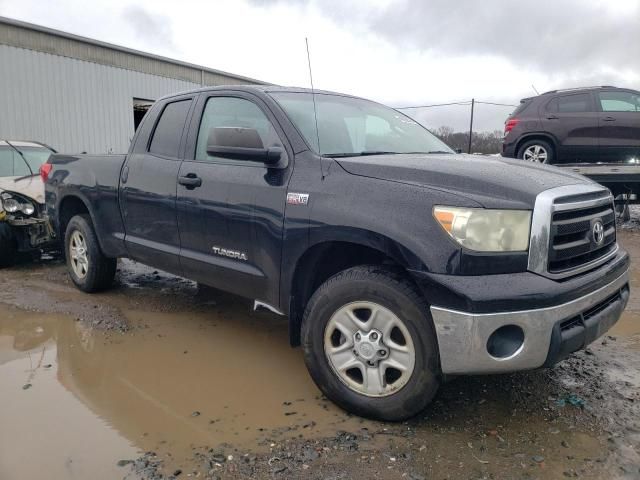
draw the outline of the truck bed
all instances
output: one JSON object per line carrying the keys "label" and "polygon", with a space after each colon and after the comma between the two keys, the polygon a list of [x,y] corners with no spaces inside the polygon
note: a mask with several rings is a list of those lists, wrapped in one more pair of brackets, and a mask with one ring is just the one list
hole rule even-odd
{"label": "truck bed", "polygon": [[93,221],[101,247],[106,254],[112,256],[123,256],[126,252],[124,245],[124,227],[119,206],[118,192],[121,170],[127,155],[71,155],[53,154],[48,161],[53,167],[46,196],[46,201],[49,214],[53,221],[53,225],[59,239],[64,237],[65,222],[69,219],[60,218],[56,213],[67,197],[72,198],[81,198],[89,212],[89,205],[92,205]]}

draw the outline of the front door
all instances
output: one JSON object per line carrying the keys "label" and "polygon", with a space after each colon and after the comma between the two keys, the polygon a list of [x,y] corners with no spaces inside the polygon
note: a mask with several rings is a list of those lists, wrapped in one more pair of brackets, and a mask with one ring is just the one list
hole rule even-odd
{"label": "front door", "polygon": [[193,99],[187,98],[166,104],[157,119],[150,142],[144,149],[131,152],[122,170],[120,195],[122,213],[126,230],[125,242],[129,255],[133,259],[176,274],[181,274],[179,258],[179,238],[176,211],[176,184],[180,165],[181,145],[188,115]]}
{"label": "front door", "polygon": [[598,91],[600,138],[600,155],[603,161],[616,162],[627,162],[633,159],[640,162],[640,96],[636,91]]}
{"label": "front door", "polygon": [[180,166],[177,199],[178,222],[181,244],[181,264],[186,276],[211,286],[260,300],[275,306],[278,302],[282,238],[287,185],[292,167],[286,160],[287,167],[280,169],[269,168],[262,162],[229,159],[208,155],[206,146],[210,129],[220,127],[243,127],[257,130],[265,147],[284,146],[286,159],[292,156],[283,134],[269,109],[262,101],[250,94],[216,92],[201,95],[189,131],[186,157]]}
{"label": "front door", "polygon": [[598,150],[598,119],[591,93],[575,93],[555,97],[544,106],[541,115],[544,130],[549,132],[557,139],[557,163],[570,163],[591,162],[597,158]]}

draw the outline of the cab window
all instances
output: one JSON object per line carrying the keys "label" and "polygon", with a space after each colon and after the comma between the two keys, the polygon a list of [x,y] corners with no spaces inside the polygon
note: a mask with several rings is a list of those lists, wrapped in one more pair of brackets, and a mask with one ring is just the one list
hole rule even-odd
{"label": "cab window", "polygon": [[165,107],[157,123],[149,148],[149,153],[165,157],[174,158],[178,158],[180,143],[191,102],[191,100],[183,100],[169,103]]}
{"label": "cab window", "polygon": [[[232,127],[250,128],[256,130],[265,148],[282,144],[271,122],[260,108],[249,100],[233,97],[210,97],[207,102],[203,113],[198,135],[195,159],[201,161],[235,163],[234,161],[207,154],[207,144],[211,128]],[[240,162],[244,165],[248,162]]]}

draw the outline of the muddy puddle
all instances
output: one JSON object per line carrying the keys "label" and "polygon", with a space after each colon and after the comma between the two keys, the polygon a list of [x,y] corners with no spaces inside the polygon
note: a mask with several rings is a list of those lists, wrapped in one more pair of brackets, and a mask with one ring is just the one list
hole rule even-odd
{"label": "muddy puddle", "polygon": [[358,429],[364,421],[347,416],[321,397],[305,370],[300,351],[288,347],[286,322],[266,316],[247,317],[246,311],[228,310],[218,317],[201,314],[182,315],[133,311],[124,312],[131,328],[128,333],[109,337],[68,316],[25,312],[3,305],[0,323],[0,377],[3,381],[0,399],[0,472],[10,473],[8,478],[37,478],[29,474],[33,450],[48,453],[38,464],[55,465],[46,478],[86,478],[82,465],[89,464],[110,479],[118,472],[116,464],[122,458],[133,458],[149,450],[186,459],[194,447],[228,444],[258,452],[268,449],[274,439],[331,435],[340,429]]}

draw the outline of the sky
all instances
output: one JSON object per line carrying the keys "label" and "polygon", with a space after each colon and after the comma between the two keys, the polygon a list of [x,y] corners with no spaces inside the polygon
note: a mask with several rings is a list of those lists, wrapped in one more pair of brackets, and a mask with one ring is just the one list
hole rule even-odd
{"label": "sky", "polygon": [[[96,39],[282,85],[308,87],[310,83],[305,41],[308,37],[315,88],[358,95],[396,107],[467,101],[471,99],[516,105],[521,98],[552,89],[592,85],[614,85],[640,89],[640,0],[211,0],[207,1],[127,0],[0,0],[0,15],[55,28]],[[430,128],[446,125],[461,131],[469,128],[469,105],[404,110]],[[474,130],[485,131],[500,130],[512,108],[479,104],[476,108]]]}

